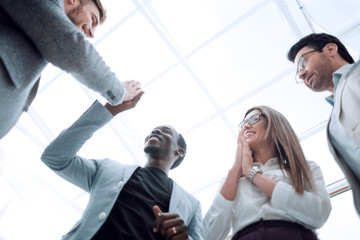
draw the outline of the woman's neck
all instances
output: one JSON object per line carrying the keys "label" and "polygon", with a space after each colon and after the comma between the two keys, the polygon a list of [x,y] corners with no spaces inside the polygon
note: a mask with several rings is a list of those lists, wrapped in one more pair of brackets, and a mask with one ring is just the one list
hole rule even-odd
{"label": "woman's neck", "polygon": [[258,147],[260,148],[254,151],[253,152],[253,158],[254,162],[258,162],[263,164],[264,166],[266,162],[272,158],[275,158],[276,156],[276,152],[273,146],[269,147]]}

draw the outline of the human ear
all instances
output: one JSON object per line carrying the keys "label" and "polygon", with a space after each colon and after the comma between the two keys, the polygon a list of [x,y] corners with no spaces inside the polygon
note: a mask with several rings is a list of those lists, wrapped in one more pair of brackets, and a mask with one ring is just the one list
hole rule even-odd
{"label": "human ear", "polygon": [[177,155],[181,156],[179,157],[184,157],[185,156],[185,152],[183,148],[179,147],[177,151],[176,150]]}
{"label": "human ear", "polygon": [[324,48],[326,48],[327,52],[331,55],[335,55],[333,54],[338,53],[338,46],[334,43],[329,43],[327,44],[326,44]]}

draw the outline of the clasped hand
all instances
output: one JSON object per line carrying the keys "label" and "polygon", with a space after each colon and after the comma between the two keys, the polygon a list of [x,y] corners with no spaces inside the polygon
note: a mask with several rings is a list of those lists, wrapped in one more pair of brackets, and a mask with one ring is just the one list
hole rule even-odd
{"label": "clasped hand", "polygon": [[155,225],[153,229],[155,233],[157,232],[164,236],[166,240],[187,240],[188,238],[188,231],[187,227],[184,222],[183,219],[180,218],[178,214],[172,213],[163,213],[158,206],[154,206],[153,209],[154,214],[156,219],[155,221]]}
{"label": "clasped hand", "polygon": [[247,177],[253,167],[253,161],[252,152],[247,141],[244,136],[244,129],[243,129],[238,133],[237,146],[235,160],[233,167],[234,168],[236,169],[241,173],[240,176],[245,175],[245,177]]}

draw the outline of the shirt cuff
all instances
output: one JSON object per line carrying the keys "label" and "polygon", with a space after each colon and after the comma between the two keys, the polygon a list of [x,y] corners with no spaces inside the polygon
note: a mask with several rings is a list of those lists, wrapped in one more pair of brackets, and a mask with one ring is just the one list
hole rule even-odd
{"label": "shirt cuff", "polygon": [[273,191],[271,200],[271,204],[273,204],[275,208],[278,208],[283,210],[286,211],[291,193],[293,192],[291,187],[287,184],[283,182],[279,181],[275,186],[274,190]]}

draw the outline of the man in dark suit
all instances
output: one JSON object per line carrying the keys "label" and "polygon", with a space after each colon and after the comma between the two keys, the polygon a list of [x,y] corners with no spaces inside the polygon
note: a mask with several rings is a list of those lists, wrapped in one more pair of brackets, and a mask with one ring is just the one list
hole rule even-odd
{"label": "man in dark suit", "polygon": [[116,105],[133,98],[135,93],[125,91],[127,90],[105,63],[95,49],[84,37],[94,37],[94,32],[97,26],[103,22],[106,17],[106,13],[99,0],[0,0],[0,134],[0,139],[6,135],[16,123],[22,113],[28,109],[36,94],[42,72],[49,62],[69,73],[77,80],[105,97],[111,104]]}

